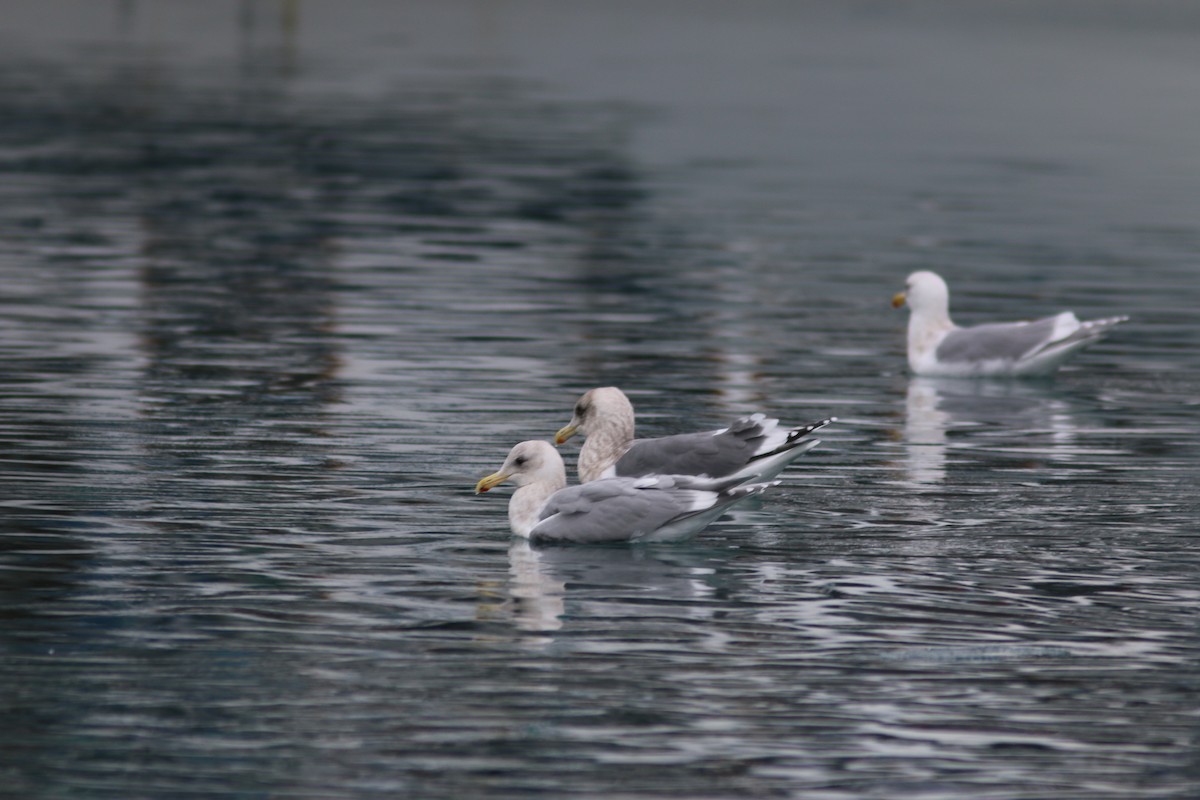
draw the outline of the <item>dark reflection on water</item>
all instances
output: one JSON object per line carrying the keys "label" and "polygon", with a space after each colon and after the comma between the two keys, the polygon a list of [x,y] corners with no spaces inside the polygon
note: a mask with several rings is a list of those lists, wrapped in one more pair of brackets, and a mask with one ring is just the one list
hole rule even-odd
{"label": "dark reflection on water", "polygon": [[[1195,157],[1200,105],[1179,101],[1195,84],[1195,12],[1176,4],[1069,3],[1073,25],[1034,4],[872,6],[651,4],[638,10],[553,5],[232,3],[194,14],[186,4],[13,4],[0,50],[0,484],[0,781],[13,797],[830,797],[1189,797],[1196,794],[1197,406],[1200,401]],[[519,439],[553,434],[581,389],[613,382],[631,391],[645,435],[716,426],[749,409],[801,423],[832,413],[843,419],[777,490],[688,543],[667,547],[535,548],[507,536],[503,496],[472,497],[470,487]],[[1069,306],[1085,317],[1128,312],[1134,320],[1046,383],[926,381],[903,374],[902,320],[885,302],[917,265],[947,272],[962,321],[1041,315]]]}

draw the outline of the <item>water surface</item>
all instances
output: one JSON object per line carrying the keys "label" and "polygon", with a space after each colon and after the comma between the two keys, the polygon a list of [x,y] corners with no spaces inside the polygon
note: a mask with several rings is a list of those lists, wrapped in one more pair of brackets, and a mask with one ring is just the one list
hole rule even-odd
{"label": "water surface", "polygon": [[[1072,798],[1196,796],[1197,567],[1200,244],[1200,16],[1188,3],[746,4],[368,3],[82,3],[12,3],[0,42],[0,609],[0,783],[17,798],[291,797]],[[757,409],[799,424],[833,414],[841,419],[777,490],[680,546],[535,548],[508,535],[502,492],[475,498],[470,489],[520,439],[552,436],[583,389],[608,383],[631,393],[644,435],[696,430]],[[902,316],[887,301],[916,267],[944,273],[963,323],[1074,309],[1082,318],[1127,313],[1134,319],[1046,383],[928,381],[906,375]]]}

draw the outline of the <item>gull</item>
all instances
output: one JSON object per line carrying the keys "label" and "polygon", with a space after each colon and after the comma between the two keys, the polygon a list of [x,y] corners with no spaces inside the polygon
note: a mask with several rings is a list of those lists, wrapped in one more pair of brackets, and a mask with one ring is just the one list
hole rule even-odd
{"label": "gull", "polygon": [[986,324],[967,328],[956,326],[949,317],[949,292],[945,281],[933,271],[916,271],[907,278],[906,290],[895,295],[892,304],[896,309],[907,303],[911,310],[907,336],[907,357],[912,372],[920,377],[1041,376],[1051,374],[1070,356],[1101,338],[1114,326],[1127,320],[1127,315],[1081,322],[1071,311],[1031,321]]}
{"label": "gull", "polygon": [[837,420],[833,417],[799,428],[782,429],[778,420],[757,414],[737,419],[725,429],[647,439],[634,440],[634,410],[626,395],[617,387],[602,387],[589,390],[577,401],[571,422],[556,433],[555,443],[561,445],[578,432],[586,437],[577,464],[580,481],[584,483],[607,477],[634,477],[653,474],[689,475],[713,478],[735,478],[736,482],[763,481],[773,478],[795,459],[821,442],[807,436]]}
{"label": "gull", "polygon": [[654,475],[637,478],[612,478],[566,487],[566,468],[558,451],[548,441],[530,440],[514,445],[500,470],[478,481],[475,494],[483,493],[510,479],[518,487],[509,500],[508,513],[510,526],[514,534],[536,541],[590,543],[615,542],[662,542],[686,539],[706,527],[736,503],[779,482],[741,484],[730,478],[715,480],[682,475]]}

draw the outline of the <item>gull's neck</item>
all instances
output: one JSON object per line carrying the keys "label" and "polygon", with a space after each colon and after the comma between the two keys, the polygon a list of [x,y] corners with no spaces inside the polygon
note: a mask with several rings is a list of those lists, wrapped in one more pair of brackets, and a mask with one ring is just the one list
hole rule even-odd
{"label": "gull's neck", "polygon": [[919,313],[911,313],[908,326],[907,339],[908,350],[910,357],[917,353],[923,353],[935,347],[944,335],[955,328],[946,308],[939,309],[924,309]]}
{"label": "gull's neck", "polygon": [[578,462],[578,471],[581,483],[586,483],[601,478],[604,472],[614,465],[630,446],[634,436],[634,421],[632,413],[619,413],[603,418],[602,423],[586,433],[586,439],[580,451]]}
{"label": "gull's neck", "polygon": [[549,497],[566,485],[565,471],[556,476],[541,476],[526,484],[519,487],[509,499],[508,514],[512,531],[519,536],[528,537],[533,528],[539,521],[539,514]]}

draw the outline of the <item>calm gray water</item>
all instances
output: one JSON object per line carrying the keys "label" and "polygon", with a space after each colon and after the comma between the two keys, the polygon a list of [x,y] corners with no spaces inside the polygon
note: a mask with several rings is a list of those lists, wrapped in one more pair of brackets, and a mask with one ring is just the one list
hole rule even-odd
{"label": "calm gray water", "polygon": [[[0,42],[0,796],[35,800],[131,798],[1193,798],[1200,795],[1200,558],[1196,546],[1200,468],[1200,9],[1186,2],[455,2],[9,2]],[[835,413],[841,420],[775,491],[680,546],[532,548],[508,535],[503,492],[475,498],[471,488],[519,439],[552,436],[586,387],[624,386],[648,436],[713,427],[757,409],[798,424]],[[1129,313],[1134,319],[1046,383],[927,382],[906,376],[902,314],[887,305],[911,269],[941,270],[964,323],[1074,310],[1082,317]]]}

